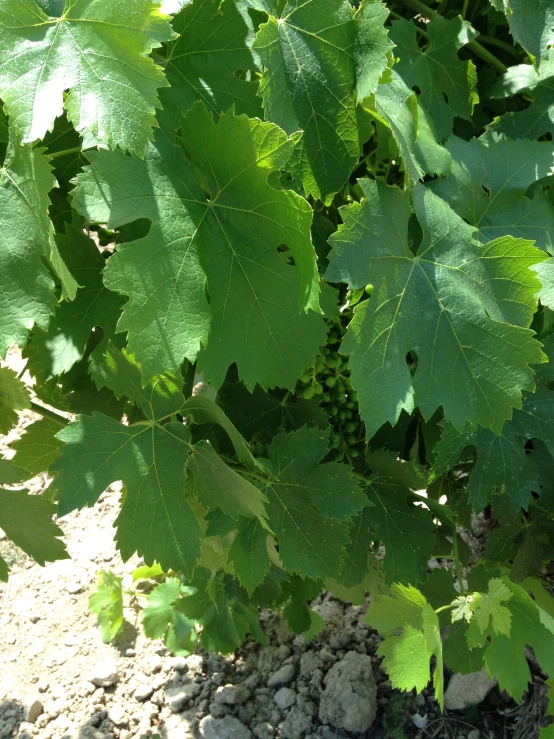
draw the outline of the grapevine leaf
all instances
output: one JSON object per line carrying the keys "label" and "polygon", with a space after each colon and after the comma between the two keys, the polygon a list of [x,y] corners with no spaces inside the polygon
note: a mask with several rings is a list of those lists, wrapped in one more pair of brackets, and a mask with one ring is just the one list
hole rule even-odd
{"label": "grapevine leaf", "polygon": [[[314,578],[334,577],[338,574],[344,554],[344,547],[348,542],[347,528],[342,522],[366,505],[367,500],[350,474],[348,467],[334,462],[318,464],[327,453],[328,433],[304,427],[297,431],[289,433],[280,432],[268,447],[269,467],[275,478],[263,488],[268,500],[269,523],[279,542],[279,555],[286,570]],[[341,496],[336,495],[337,490],[341,490]]]}
{"label": "grapevine leaf", "polygon": [[503,582],[512,594],[506,606],[511,611],[512,623],[509,636],[501,634],[494,635],[486,648],[484,659],[489,674],[498,676],[500,689],[508,692],[516,702],[520,701],[531,679],[531,675],[524,652],[525,644],[533,649],[542,669],[549,675],[554,671],[554,654],[551,647],[554,630],[554,620],[519,586],[504,578]]}
{"label": "grapevine leaf", "polygon": [[371,510],[371,526],[385,546],[384,571],[387,582],[414,583],[423,580],[427,571],[427,562],[433,555],[436,544],[435,530],[432,516],[429,510],[415,505],[406,498],[411,492],[403,476],[403,464],[392,456],[388,459],[381,455],[378,463],[375,456],[370,457],[368,462],[374,472],[367,489],[369,500],[375,505]]}
{"label": "grapevine leaf", "polygon": [[282,428],[288,431],[297,429],[304,425],[315,426],[324,430],[329,424],[328,415],[317,399],[299,401],[294,395],[288,394],[283,397],[263,391],[258,385],[251,394],[242,383],[226,383],[218,394],[218,402],[246,439],[251,440],[257,432],[272,437]]}
{"label": "grapevine leaf", "polygon": [[[28,555],[43,566],[48,562],[69,558],[64,543],[58,538],[64,534],[59,527],[53,522],[51,517],[57,512],[56,504],[38,495],[31,495],[25,490],[13,490],[0,489],[0,527],[10,539]],[[7,580],[7,569],[0,570],[1,579]]]}
{"label": "grapevine leaf", "polygon": [[268,13],[268,22],[260,26],[253,48],[260,54],[264,67],[260,89],[267,119],[277,124],[289,134],[302,129],[303,135],[297,144],[291,160],[292,172],[303,184],[306,193],[326,202],[343,186],[357,162],[363,144],[369,133],[367,120],[356,103],[373,93],[387,62],[387,54],[392,47],[384,27],[388,12],[384,5],[376,1],[362,3],[355,11],[347,1],[319,0],[280,2],[276,0],[251,0],[251,6]]}
{"label": "grapevine leaf", "polygon": [[6,367],[0,367],[0,434],[7,434],[18,419],[17,410],[22,410],[30,407],[30,399],[29,392],[23,382],[19,379],[14,371]]}
{"label": "grapevine leaf", "polygon": [[368,506],[358,513],[353,519],[349,529],[349,541],[346,547],[346,555],[342,572],[339,579],[341,585],[348,587],[352,587],[362,582],[367,574],[369,569],[370,544],[372,540],[370,529],[374,523],[373,516],[373,508]]}
{"label": "grapevine leaf", "polygon": [[[105,151],[89,154],[92,165],[79,179],[73,205],[91,219],[115,226],[144,217],[153,222],[148,235],[138,241],[118,245],[118,252],[109,259],[104,279],[108,287],[129,297],[117,330],[128,331],[128,348],[141,364],[145,381],[167,370],[177,370],[184,357],[194,362],[201,345],[209,344],[200,358],[206,378],[220,386],[228,365],[236,360],[243,380],[251,390],[258,380],[262,386],[292,385],[304,367],[310,364],[324,340],[325,327],[320,315],[295,313],[294,305],[318,307],[318,285],[314,251],[310,241],[311,210],[308,203],[292,192],[273,189],[266,178],[284,163],[293,145],[276,126],[230,113],[222,115],[216,125],[204,105],[197,102],[182,121],[183,139],[191,142],[190,163],[181,150],[170,143],[163,131],[158,131],[143,160]],[[284,264],[275,249],[286,243],[295,259],[295,268]],[[205,295],[206,277],[210,302]]]}
{"label": "grapevine leaf", "polygon": [[443,656],[445,664],[449,666],[454,673],[459,673],[463,675],[470,674],[481,671],[484,666],[484,647],[476,647],[470,649],[467,642],[467,633],[469,626],[465,621],[456,621],[450,626],[448,636],[445,641],[443,647]]}
{"label": "grapevine leaf", "polygon": [[194,491],[200,503],[205,507],[209,509],[219,508],[236,521],[240,516],[258,519],[264,527],[267,514],[264,505],[267,501],[263,493],[250,482],[239,475],[226,464],[207,441],[201,440],[195,444],[189,459],[188,468],[192,473],[194,478]]}
{"label": "grapevine leaf", "polygon": [[270,569],[270,560],[268,555],[266,543],[268,532],[257,518],[241,518],[239,522],[238,531],[229,551],[229,560],[233,565],[233,571],[250,596],[255,588],[263,582]]}
{"label": "grapevine leaf", "polygon": [[[545,257],[528,242],[505,237],[479,248],[473,240],[474,229],[462,221],[445,203],[422,185],[414,188],[414,206],[424,235],[415,258],[408,242],[409,194],[377,181],[359,180],[367,200],[342,209],[344,224],[331,238],[333,248],[326,277],[332,281],[344,281],[355,289],[370,282],[375,286],[373,297],[357,306],[341,349],[349,355],[352,378],[369,438],[387,421],[394,425],[403,409],[411,413],[416,403],[427,420],[441,404],[446,418],[461,430],[467,421],[501,431],[503,422],[512,416],[512,408],[521,406],[521,391],[534,389],[530,364],[544,361],[539,345],[527,327],[533,314],[539,282],[530,267]],[[409,351],[416,352],[418,363],[413,377],[405,358]],[[414,324],[413,315],[426,315],[426,321]]]}
{"label": "grapevine leaf", "polygon": [[453,605],[451,613],[453,622],[462,620],[463,619],[468,622],[472,619],[473,612],[471,608],[472,596],[465,596],[460,596],[455,599],[452,604]]}
{"label": "grapevine leaf", "polygon": [[542,262],[534,267],[541,282],[541,288],[538,295],[542,304],[554,311],[554,259],[549,259],[544,262]]}
{"label": "grapevine leaf", "polygon": [[213,574],[202,568],[198,568],[190,585],[196,589],[196,593],[182,598],[175,604],[176,609],[188,617],[199,621],[203,627],[201,639],[205,650],[227,653],[239,648],[247,634],[251,633],[254,639],[263,644],[267,644],[267,640],[261,631],[256,611],[241,600],[236,592],[228,592],[225,582],[221,574]]}
{"label": "grapevine leaf", "polygon": [[100,413],[95,413],[91,416],[83,416],[58,433],[58,438],[65,443],[51,469],[56,476],[54,483],[61,515],[86,505],[92,506],[104,490],[113,482],[121,480],[127,489],[122,509],[116,521],[117,530],[116,541],[125,561],[136,551],[143,556],[147,565],[157,561],[165,571],[172,569],[191,575],[200,552],[200,540],[203,535],[196,516],[185,497],[185,470],[189,449],[189,435],[186,428],[179,424],[168,424],[162,428],[146,426],[126,426]]}
{"label": "grapevine leaf", "polygon": [[510,426],[514,432],[526,439],[540,439],[545,443],[551,454],[554,454],[554,393],[543,385],[538,385],[535,393],[524,393],[522,407],[514,412],[514,416]]}
{"label": "grapevine leaf", "polygon": [[443,434],[435,449],[436,457],[432,472],[432,479],[436,479],[447,470],[455,467],[465,447],[474,446],[477,452],[477,460],[468,484],[468,493],[473,509],[479,511],[492,503],[499,514],[507,515],[518,512],[520,508],[527,508],[530,501],[532,492],[539,490],[539,471],[531,456],[526,454],[523,443],[514,432],[513,425],[510,421],[505,425],[501,434],[496,434],[487,429],[467,427],[460,433],[451,424],[445,423]]}
{"label": "grapevine leaf", "polygon": [[165,638],[165,643],[172,653],[180,655],[187,655],[193,650],[196,639],[195,623],[176,610],[174,605],[181,595],[182,589],[178,578],[168,578],[165,582],[157,585],[148,596],[147,604],[142,613],[142,622],[144,630],[146,636],[153,639]]}
{"label": "grapevine leaf", "polygon": [[509,601],[512,596],[512,592],[500,578],[494,578],[489,581],[488,588],[488,592],[484,594],[479,593],[475,593],[470,604],[470,608],[473,615],[475,625],[482,633],[489,629],[489,621],[495,634],[500,634],[509,635],[511,628],[511,612],[503,603]]}
{"label": "grapevine leaf", "polygon": [[[536,139],[549,132],[554,135],[554,52],[551,48],[548,53],[548,58],[542,62],[537,72],[532,65],[518,65],[511,67],[492,89],[490,96],[494,98],[511,96],[521,92],[525,92],[532,97],[532,101],[528,107],[522,110],[509,112],[496,119],[489,127],[492,131],[497,131],[507,137],[513,139],[525,138],[530,139]],[[553,22],[554,20],[554,5],[553,7]]]}
{"label": "grapevine leaf", "polygon": [[0,458],[0,484],[9,485],[13,485],[22,482],[30,477],[28,470],[19,466],[11,461],[6,459]]}
{"label": "grapevine leaf", "polygon": [[449,176],[431,183],[430,188],[450,204],[459,216],[478,229],[478,238],[481,244],[506,235],[535,241],[536,245],[554,253],[554,205],[540,188],[536,189],[532,198],[526,194],[530,185],[553,172],[554,158],[549,142],[518,141],[495,139],[488,134],[478,139],[467,141],[452,136],[447,146],[453,160],[452,170]]}
{"label": "grapevine leaf", "polygon": [[60,424],[48,418],[43,418],[26,427],[20,439],[14,442],[11,447],[16,453],[13,459],[15,463],[27,471],[27,479],[48,469],[58,455],[58,451],[62,444],[55,436],[61,429]]}
{"label": "grapevine leaf", "polygon": [[146,386],[142,387],[142,376],[141,369],[132,355],[129,355],[125,349],[118,349],[111,341],[106,344],[103,355],[99,350],[104,347],[101,345],[93,352],[90,359],[90,373],[98,388],[107,387],[114,392],[117,398],[126,397],[133,403],[141,408],[146,417],[152,420],[166,417],[178,412],[184,406],[183,383],[180,374],[167,372],[150,380]]}
{"label": "grapevine leaf", "polygon": [[19,146],[16,150],[15,156],[0,169],[0,228],[6,245],[0,251],[0,356],[4,356],[7,349],[13,344],[26,345],[28,330],[35,324],[45,329],[55,305],[54,282],[41,258],[50,258],[53,241],[53,229],[48,217],[49,198],[48,194],[55,184],[47,158],[41,149]]}
{"label": "grapevine leaf", "polygon": [[[148,55],[152,49],[172,37],[171,27],[153,0],[146,0],[139,5],[130,0],[122,0],[109,6],[97,1],[70,0],[60,18],[48,16],[34,0],[2,0],[0,7],[0,79],[0,93],[12,126],[18,131],[25,143],[42,138],[53,127],[55,119],[62,114],[64,108],[77,131],[86,131],[93,141],[99,140],[111,147],[119,145],[124,149],[142,154],[155,122],[154,107],[158,103],[157,89],[167,84],[161,71]],[[64,90],[71,91],[64,100]]]}
{"label": "grapevine leaf", "polygon": [[[415,94],[405,83],[393,68],[391,78],[388,83],[379,85],[374,96],[375,113],[388,125],[401,153],[405,168],[412,181],[417,181],[423,177],[423,170],[418,160],[416,150],[417,126],[417,98]],[[364,103],[372,113],[371,100]]]}
{"label": "grapevine leaf", "polygon": [[[434,676],[435,696],[442,708],[443,702],[443,681],[442,648],[439,623],[437,615],[421,593],[411,586],[404,586],[396,583],[391,586],[391,595],[382,597],[371,603],[367,620],[384,638],[377,653],[384,656],[383,665],[395,687],[406,691],[414,689],[419,693],[426,687],[430,679],[430,659],[433,655],[437,658]],[[397,634],[397,629],[402,629],[402,634]]]}
{"label": "grapevine leaf", "polygon": [[106,289],[102,281],[101,272],[107,263],[92,240],[79,229],[67,223],[65,235],[61,234],[56,237],[59,251],[78,283],[80,287],[74,300],[61,302],[57,307],[46,331],[39,328],[35,329],[27,353],[33,363],[34,374],[45,380],[69,371],[74,364],[82,359],[92,330],[96,327],[101,327],[105,336],[112,336],[115,332],[119,312],[123,302],[120,296]]}
{"label": "grapevine leaf", "polygon": [[554,5],[552,0],[497,0],[499,5],[505,12],[513,38],[519,43],[532,55],[538,59],[545,56],[548,48],[554,43]]}
{"label": "grapevine leaf", "polygon": [[257,70],[260,63],[250,49],[254,38],[253,24],[245,8],[241,3],[231,0],[221,3],[217,0],[196,0],[187,4],[171,23],[179,36],[167,45],[164,67],[167,79],[171,86],[160,91],[160,97],[163,107],[161,118],[164,126],[174,129],[179,127],[181,114],[186,111],[198,100],[202,100],[216,117],[233,106],[237,114],[245,114],[251,117],[262,117],[261,101],[257,94],[258,83],[238,78],[236,71]]}
{"label": "grapevine leaf", "polygon": [[426,26],[430,41],[427,49],[423,52],[417,41],[417,29],[413,22],[405,20],[393,21],[390,35],[396,46],[394,53],[398,60],[394,68],[410,89],[416,88],[420,91],[419,102],[421,106],[428,114],[434,137],[440,144],[451,136],[454,115],[469,120],[472,114],[474,105],[479,101],[476,89],[477,76],[473,62],[459,60],[458,50],[478,35],[467,21],[462,21],[459,16],[448,20],[439,16],[430,21]]}
{"label": "grapevine leaf", "polygon": [[90,611],[97,614],[103,642],[108,643],[112,641],[122,629],[124,621],[123,608],[123,601],[122,580],[114,573],[106,571],[102,571],[98,584],[97,589],[90,597],[88,606]]}
{"label": "grapevine leaf", "polygon": [[188,399],[182,407],[182,411],[183,415],[190,416],[192,422],[196,424],[212,423],[222,427],[224,429],[232,443],[238,458],[245,467],[252,469],[260,468],[266,470],[253,456],[246,442],[222,409],[213,401],[208,398],[201,395],[197,395]]}

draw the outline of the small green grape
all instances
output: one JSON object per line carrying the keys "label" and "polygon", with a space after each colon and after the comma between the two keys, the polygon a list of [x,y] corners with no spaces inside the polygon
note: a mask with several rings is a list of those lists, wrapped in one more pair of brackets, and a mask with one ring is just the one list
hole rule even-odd
{"label": "small green grape", "polygon": [[349,393],[349,399],[355,403],[357,403],[358,397],[357,393],[355,390],[351,390]]}
{"label": "small green grape", "polygon": [[332,405],[334,406],[330,406],[328,411],[330,415],[332,417],[337,415],[339,411],[337,407],[338,406]]}
{"label": "small green grape", "polygon": [[343,460],[345,455],[344,452],[345,451],[340,451],[336,454],[335,459],[335,461],[339,462]]}
{"label": "small green grape", "polygon": [[329,445],[331,449],[335,449],[339,447],[340,443],[340,441],[338,440],[331,440]]}
{"label": "small green grape", "polygon": [[353,416],[352,410],[348,409],[345,412],[345,414],[346,418],[350,420]]}
{"label": "small green grape", "polygon": [[302,392],[302,398],[308,400],[314,397],[315,391],[315,389],[313,385],[308,385]]}
{"label": "small green grape", "polygon": [[340,358],[336,357],[331,357],[331,356],[327,358],[326,363],[327,367],[331,368],[332,369],[336,369],[340,367],[341,363],[341,362]]}
{"label": "small green grape", "polygon": [[346,419],[346,415],[344,410],[340,410],[338,413],[338,417],[341,422],[345,420]]}
{"label": "small green grape", "polygon": [[321,350],[321,353],[326,356],[330,354],[330,350],[327,346],[323,346]]}
{"label": "small green grape", "polygon": [[357,440],[358,441],[355,435],[350,435],[346,436],[346,441],[350,446],[356,444]]}
{"label": "small green grape", "polygon": [[323,386],[318,382],[316,382],[314,386],[314,389],[315,395],[322,395],[323,391]]}
{"label": "small green grape", "polygon": [[349,453],[352,458],[357,458],[360,454],[360,450],[356,448],[352,448]]}
{"label": "small green grape", "polygon": [[301,382],[306,384],[310,382],[312,379],[312,373],[308,372],[305,372],[301,374],[300,379]]}
{"label": "small green grape", "polygon": [[355,431],[356,429],[356,425],[353,421],[348,421],[345,425],[345,430],[347,433],[351,433]]}
{"label": "small green grape", "polygon": [[327,386],[327,387],[332,388],[334,387],[337,381],[337,380],[336,376],[330,376],[326,378],[325,382]]}
{"label": "small green grape", "polygon": [[365,293],[369,296],[371,297],[374,288],[372,284],[367,284],[364,289]]}
{"label": "small green grape", "polygon": [[352,400],[348,400],[345,404],[345,407],[348,409],[352,409],[354,408],[356,404]]}
{"label": "small green grape", "polygon": [[346,397],[343,392],[339,392],[338,394],[337,392],[337,401],[340,405],[344,405],[346,402]]}
{"label": "small green grape", "polygon": [[328,403],[331,401],[331,397],[329,393],[327,392],[323,392],[322,397],[322,402],[327,403]]}

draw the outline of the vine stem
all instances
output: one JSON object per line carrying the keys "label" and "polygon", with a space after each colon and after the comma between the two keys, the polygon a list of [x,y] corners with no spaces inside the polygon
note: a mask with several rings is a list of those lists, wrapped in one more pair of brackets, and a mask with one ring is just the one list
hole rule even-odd
{"label": "vine stem", "polygon": [[82,147],[75,147],[67,149],[61,151],[55,152],[48,154],[49,158],[52,159],[60,158],[60,157],[76,153],[83,153],[88,150],[83,150]]}
{"label": "vine stem", "polygon": [[455,524],[453,527],[453,556],[457,575],[460,588],[460,594],[465,594],[466,590],[463,581],[462,570],[460,561],[459,556],[457,534],[457,530]]}
{"label": "vine stem", "polygon": [[69,424],[69,420],[57,413],[45,407],[34,402],[31,402],[30,406],[32,410],[40,415],[53,421],[64,427]]}
{"label": "vine stem", "polygon": [[[470,41],[466,45],[473,53],[499,72],[503,74],[508,71],[508,67],[482,45],[476,41]],[[442,16],[420,0],[404,0],[405,4],[425,17],[431,19]]]}

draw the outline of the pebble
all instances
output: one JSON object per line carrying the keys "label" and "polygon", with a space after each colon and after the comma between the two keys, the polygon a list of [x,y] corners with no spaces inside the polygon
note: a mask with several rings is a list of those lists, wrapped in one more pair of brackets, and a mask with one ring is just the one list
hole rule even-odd
{"label": "pebble", "polygon": [[190,683],[185,685],[167,688],[165,691],[165,701],[171,712],[177,713],[182,709],[184,705],[197,695],[198,695],[201,690],[201,686],[196,683]]}
{"label": "pebble", "polygon": [[267,684],[270,688],[286,685],[293,680],[295,673],[295,666],[292,664],[283,665],[283,666],[269,677]]}
{"label": "pebble", "polygon": [[135,690],[133,694],[134,698],[139,701],[145,701],[149,699],[153,695],[154,691],[154,686],[147,684],[140,684]]}
{"label": "pebble", "polygon": [[214,699],[215,703],[230,705],[235,705],[244,703],[249,698],[251,694],[249,689],[242,685],[235,685],[227,684],[227,685],[217,688]]}
{"label": "pebble", "polygon": [[128,717],[125,710],[122,706],[116,704],[112,706],[108,709],[108,718],[115,726],[120,727],[124,727],[128,726],[129,722]]}
{"label": "pebble", "polygon": [[288,687],[283,687],[277,691],[274,697],[275,702],[279,708],[279,709],[283,711],[291,707],[296,701],[296,692]]}
{"label": "pebble", "polygon": [[226,716],[222,718],[215,718],[211,716],[207,716],[202,718],[199,724],[199,732],[202,739],[250,739],[251,735],[251,731],[235,717],[231,716]]}
{"label": "pebble", "polygon": [[90,683],[99,687],[110,687],[116,683],[119,682],[120,678],[115,661],[112,659],[107,659],[97,664],[90,673],[88,679]]}
{"label": "pebble", "polygon": [[462,710],[468,707],[477,705],[482,702],[490,691],[499,683],[495,677],[492,681],[488,676],[487,670],[484,668],[479,672],[473,673],[465,675],[455,674],[451,677],[444,695],[444,705],[449,710]]}
{"label": "pebble", "polygon": [[34,724],[40,715],[43,713],[44,709],[42,702],[37,699],[28,705],[24,705],[23,714],[24,721]]}

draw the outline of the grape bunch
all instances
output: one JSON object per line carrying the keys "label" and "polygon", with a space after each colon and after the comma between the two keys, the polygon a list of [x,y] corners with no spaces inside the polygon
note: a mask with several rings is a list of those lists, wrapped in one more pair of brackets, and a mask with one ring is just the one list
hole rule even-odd
{"label": "grape bunch", "polygon": [[339,318],[328,320],[330,328],[325,346],[323,346],[313,365],[304,371],[298,381],[295,393],[298,397],[308,400],[315,398],[320,400],[320,404],[327,411],[331,425],[330,444],[335,462],[344,460],[351,462],[362,454],[365,438],[365,429],[360,417],[356,392],[352,387],[349,368],[348,357],[339,352],[341,342],[352,314],[352,306],[362,298],[369,297],[373,287],[369,285],[364,290],[358,291],[360,295],[348,293],[347,302]]}

